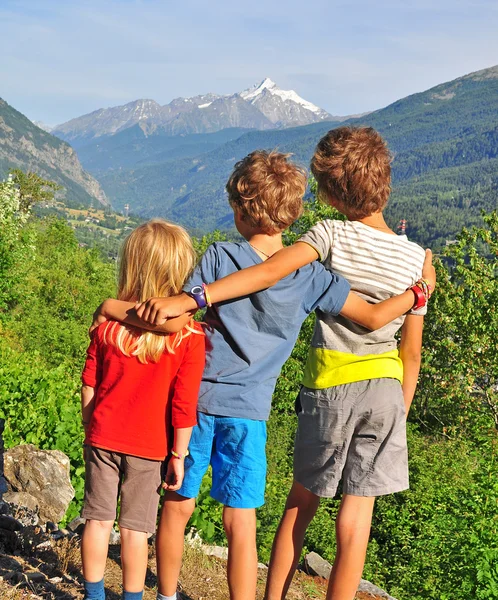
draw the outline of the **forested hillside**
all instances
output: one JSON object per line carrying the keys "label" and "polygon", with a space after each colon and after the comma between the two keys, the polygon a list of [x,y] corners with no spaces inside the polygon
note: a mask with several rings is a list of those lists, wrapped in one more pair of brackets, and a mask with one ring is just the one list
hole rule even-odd
{"label": "forested hillside", "polygon": [[[424,333],[423,362],[419,386],[409,421],[411,490],[378,499],[364,577],[384,588],[400,600],[481,600],[498,598],[498,486],[495,478],[498,467],[498,365],[496,359],[498,312],[492,308],[498,303],[498,213],[480,220],[479,230],[461,232],[456,243],[445,250],[444,262],[437,262],[438,288],[432,298]],[[69,454],[76,497],[68,512],[68,520],[80,511],[83,487],[82,429],[80,424],[78,391],[89,323],[96,305],[115,291],[115,265],[103,261],[96,250],[80,247],[70,226],[55,218],[33,219],[29,205],[21,206],[20,190],[11,181],[0,184],[0,414],[6,421],[5,439],[8,446],[28,441],[42,448],[57,448]],[[285,365],[275,391],[267,445],[269,464],[266,504],[258,513],[258,552],[261,560],[268,561],[271,544],[292,478],[292,449],[295,426],[294,399],[299,387],[313,323],[313,316],[306,321],[291,358]],[[305,539],[305,551],[315,550],[331,560],[334,554],[333,521],[338,509],[337,500],[323,501]],[[192,522],[208,542],[223,542],[221,509],[208,495],[210,480],[206,476]],[[320,218],[333,216],[331,210],[313,201],[287,238],[291,241]],[[199,252],[203,251],[216,234],[196,241]]]}
{"label": "forested hillside", "polygon": [[[386,216],[394,228],[401,217],[408,220],[408,234],[419,243],[442,246],[446,240],[452,240],[463,224],[478,224],[481,209],[489,210],[498,207],[498,178],[491,164],[497,153],[498,66],[472,74],[398,101],[383,109],[348,122],[373,126],[385,136],[393,153],[393,172],[394,192]],[[257,148],[275,149],[294,154],[296,160],[307,165],[319,138],[329,129],[340,124],[328,122],[293,129],[249,132],[208,152],[202,152],[198,156],[160,162],[150,166],[101,170],[93,158],[92,170],[117,208],[127,203],[138,213],[148,217],[155,215],[165,216],[195,229],[231,228],[231,217],[224,193],[224,185],[235,161]]]}

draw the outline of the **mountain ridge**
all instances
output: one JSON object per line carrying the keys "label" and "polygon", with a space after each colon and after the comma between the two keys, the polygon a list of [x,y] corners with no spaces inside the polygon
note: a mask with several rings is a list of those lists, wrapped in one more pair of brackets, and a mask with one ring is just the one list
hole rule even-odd
{"label": "mountain ridge", "polygon": [[327,120],[343,120],[349,117],[333,117],[326,111],[299,96],[294,90],[282,90],[268,77],[261,82],[241,92],[228,95],[220,95],[211,93],[185,98],[179,97],[162,106],[153,100],[141,99],[119,106],[102,108],[53,127],[52,133],[78,148],[99,138],[115,134],[140,122],[145,123],[150,127],[150,135],[157,126],[171,135],[208,133],[231,127],[261,130],[296,126]]}
{"label": "mountain ridge", "polygon": [[[480,208],[490,210],[498,205],[498,178],[486,166],[486,161],[494,161],[498,107],[498,66],[461,77],[399,100],[384,108],[359,118],[348,120],[346,124],[372,126],[385,137],[393,154],[393,173],[394,193],[386,214],[396,218],[409,218],[414,225],[423,215],[425,189],[431,199],[427,224],[414,227],[420,243],[443,243],[465,224],[465,215],[469,217],[468,224],[477,223],[480,218]],[[184,157],[167,163],[105,172],[93,171],[118,208],[125,202],[144,217],[164,216],[192,228],[208,230],[219,227],[230,227],[231,213],[224,192],[225,182],[235,162],[257,147],[293,153],[293,159],[307,166],[319,137],[341,123],[323,121],[314,124],[294,128],[247,132],[209,152],[193,157]],[[462,176],[452,189],[450,174],[462,169]],[[452,210],[459,227],[450,228],[445,225]],[[481,177],[485,178],[486,195],[475,191]],[[440,171],[442,177],[440,187],[436,176]],[[444,209],[438,210],[438,201]],[[465,197],[478,199],[466,201]]]}
{"label": "mountain ridge", "polygon": [[74,203],[90,204],[95,201],[104,206],[108,206],[109,202],[99,183],[88,173],[83,170],[76,153],[72,147],[35,125],[24,115],[0,98],[0,177],[6,177],[8,172],[12,168],[20,168],[26,171],[33,171],[45,178],[59,183],[65,189],[58,192],[58,196],[65,197]]}

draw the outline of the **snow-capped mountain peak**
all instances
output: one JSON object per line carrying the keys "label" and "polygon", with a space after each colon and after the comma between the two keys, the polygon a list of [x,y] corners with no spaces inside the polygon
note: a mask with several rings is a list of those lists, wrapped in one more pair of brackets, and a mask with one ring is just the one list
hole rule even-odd
{"label": "snow-capped mountain peak", "polygon": [[54,134],[74,144],[103,136],[113,135],[140,123],[141,130],[168,132],[172,135],[188,133],[206,133],[232,127],[262,129],[299,126],[330,119],[331,115],[298,95],[294,90],[281,90],[272,79],[267,77],[259,83],[239,93],[224,95],[209,93],[186,98],[180,97],[163,106],[153,100],[141,99],[116,107],[101,109],[59,125],[54,129]]}
{"label": "snow-capped mountain peak", "polygon": [[274,81],[267,77],[260,83],[240,93],[240,97],[256,106],[274,123],[280,126],[288,126],[305,124],[330,118],[330,116],[327,112],[310,102],[302,98],[293,90],[281,90]]}
{"label": "snow-capped mountain peak", "polygon": [[255,98],[261,94],[266,89],[271,90],[275,88],[278,89],[275,82],[273,82],[270,78],[266,77],[262,82],[251,87],[245,90],[239,94],[244,100],[249,101]]}

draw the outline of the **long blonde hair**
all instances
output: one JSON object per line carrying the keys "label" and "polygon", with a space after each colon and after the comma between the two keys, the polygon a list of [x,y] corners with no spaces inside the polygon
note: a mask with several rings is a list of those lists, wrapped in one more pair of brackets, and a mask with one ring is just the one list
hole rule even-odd
{"label": "long blonde hair", "polygon": [[[126,239],[121,250],[118,285],[118,299],[124,301],[141,302],[153,297],[167,297],[181,293],[183,286],[191,274],[196,262],[196,255],[189,234],[181,227],[161,219],[153,219],[135,229]],[[126,356],[136,356],[141,363],[146,364],[149,359],[156,363],[164,352],[173,353],[182,340],[192,333],[201,333],[192,326],[192,321],[176,334],[164,334],[147,331],[116,322],[109,322],[104,331],[104,342],[114,345]]]}

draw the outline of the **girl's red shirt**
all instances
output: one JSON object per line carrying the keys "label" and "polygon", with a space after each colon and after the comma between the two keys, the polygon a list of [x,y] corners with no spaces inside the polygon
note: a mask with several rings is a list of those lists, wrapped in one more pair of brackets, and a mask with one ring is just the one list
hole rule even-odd
{"label": "girl's red shirt", "polygon": [[137,358],[124,356],[113,344],[104,343],[104,330],[108,323],[103,323],[93,332],[82,377],[83,385],[95,388],[95,405],[85,440],[86,444],[113,451],[155,460],[163,460],[169,452],[173,440],[172,429],[194,426],[197,422],[196,413],[198,394],[205,361],[205,337],[199,324],[194,324],[197,331],[184,338],[173,354],[165,352],[157,363],[142,364]]}

